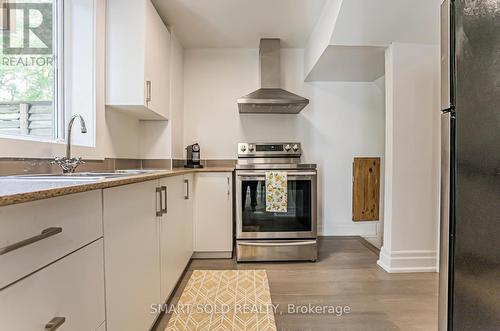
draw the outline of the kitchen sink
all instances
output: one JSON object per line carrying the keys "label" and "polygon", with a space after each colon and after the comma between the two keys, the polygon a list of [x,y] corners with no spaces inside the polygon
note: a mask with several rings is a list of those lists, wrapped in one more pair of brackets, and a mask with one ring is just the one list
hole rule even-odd
{"label": "kitchen sink", "polygon": [[90,175],[72,176],[57,174],[42,174],[40,175],[29,175],[11,176],[3,178],[5,180],[25,181],[48,182],[73,182],[77,183],[98,181],[109,177],[101,175]]}
{"label": "kitchen sink", "polygon": [[102,180],[108,178],[124,177],[126,176],[137,175],[156,172],[157,170],[131,169],[133,170],[118,170],[106,172],[78,172],[74,173],[52,174],[38,174],[20,175],[10,176],[7,178],[18,180],[41,181],[75,182],[90,182]]}

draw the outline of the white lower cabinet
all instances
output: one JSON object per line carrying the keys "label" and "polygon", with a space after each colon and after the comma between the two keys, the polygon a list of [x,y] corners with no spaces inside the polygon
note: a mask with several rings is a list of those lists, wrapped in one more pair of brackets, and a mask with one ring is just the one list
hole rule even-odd
{"label": "white lower cabinet", "polygon": [[158,315],[152,313],[151,305],[163,303],[167,300],[190,260],[193,250],[192,187],[193,175],[184,176],[180,175],[147,182],[105,189],[103,195],[105,255],[106,305],[107,331],[126,331],[149,330]]}
{"label": "white lower cabinet", "polygon": [[0,255],[0,289],[68,254],[101,237],[102,237],[102,196],[100,190],[69,195],[48,199],[12,205],[0,208],[0,247],[12,247],[27,241],[34,241],[30,244],[20,247]]}
{"label": "white lower cabinet", "polygon": [[166,211],[160,219],[161,275],[161,296],[164,301],[168,298],[182,274],[192,255],[193,251],[193,235],[192,220],[185,214],[189,204],[188,186],[192,177],[176,176],[159,180],[160,184],[167,193],[166,206]]}
{"label": "white lower cabinet", "polygon": [[193,250],[203,253],[232,254],[232,173],[204,173],[181,175],[159,179],[14,206],[3,207],[0,211],[0,248],[36,234],[45,234],[44,229],[58,227],[58,231],[37,243],[6,253],[0,261],[9,267],[9,272],[0,272],[0,329],[21,331],[44,330],[49,322],[62,323],[56,330],[79,331],[148,331],[158,316],[156,307],[167,300],[193,255]]}
{"label": "white lower cabinet", "polygon": [[0,312],[1,330],[29,331],[38,330],[47,330],[46,324],[52,321],[63,321],[57,331],[78,331],[101,330],[105,319],[104,296],[104,279],[102,246],[104,241],[100,239],[77,251],[0,291]]}
{"label": "white lower cabinet", "polygon": [[195,257],[209,258],[212,257],[231,257],[233,246],[232,178],[232,172],[221,172],[219,173],[198,173],[195,177],[195,197],[194,220],[194,245]]}
{"label": "white lower cabinet", "polygon": [[156,214],[159,203],[157,194],[158,180],[151,181],[105,189],[103,193],[104,237],[106,296],[106,309],[107,331],[129,331],[149,330],[158,315],[151,313],[151,304],[161,304],[160,287],[159,221]]}

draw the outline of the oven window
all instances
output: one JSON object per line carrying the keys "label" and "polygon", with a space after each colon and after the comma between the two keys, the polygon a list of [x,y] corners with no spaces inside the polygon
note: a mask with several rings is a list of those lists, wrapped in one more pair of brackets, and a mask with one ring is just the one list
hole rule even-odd
{"label": "oven window", "polygon": [[288,204],[286,213],[280,213],[266,212],[265,185],[265,180],[242,180],[242,232],[312,232],[311,180],[288,180]]}

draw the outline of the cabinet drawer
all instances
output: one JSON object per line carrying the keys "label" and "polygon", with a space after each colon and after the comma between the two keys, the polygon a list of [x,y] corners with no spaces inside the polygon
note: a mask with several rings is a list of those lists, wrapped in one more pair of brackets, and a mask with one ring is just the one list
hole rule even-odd
{"label": "cabinet drawer", "polygon": [[31,331],[36,330],[44,330],[46,324],[54,318],[59,317],[66,318],[63,324],[56,330],[61,331],[80,331],[98,330],[105,320],[104,298],[103,244],[101,239],[52,264],[14,284],[0,291],[0,321],[2,321],[1,330]]}
{"label": "cabinet drawer", "polygon": [[[102,190],[87,192],[3,207],[0,208],[0,251],[6,247],[15,248],[11,245],[18,243],[27,243],[32,238],[34,242],[7,252],[0,253],[0,289],[52,262],[101,237],[102,233]],[[41,234],[46,229],[45,235]]]}

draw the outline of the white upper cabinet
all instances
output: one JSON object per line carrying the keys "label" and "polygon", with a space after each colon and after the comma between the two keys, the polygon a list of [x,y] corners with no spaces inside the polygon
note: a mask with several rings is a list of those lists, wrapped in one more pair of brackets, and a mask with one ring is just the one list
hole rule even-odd
{"label": "white upper cabinet", "polygon": [[106,83],[106,103],[107,107],[124,111],[142,120],[165,120],[169,119],[170,91],[170,34],[150,0],[107,0],[106,42],[106,68],[107,72]]}

